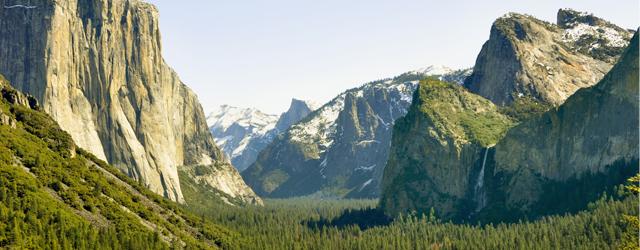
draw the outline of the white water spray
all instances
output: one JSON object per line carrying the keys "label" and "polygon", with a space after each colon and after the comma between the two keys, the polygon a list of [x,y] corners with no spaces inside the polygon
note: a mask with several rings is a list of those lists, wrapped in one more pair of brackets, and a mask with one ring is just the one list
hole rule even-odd
{"label": "white water spray", "polygon": [[477,206],[476,211],[477,212],[481,211],[485,206],[486,208],[487,199],[487,195],[486,191],[484,187],[484,178],[485,166],[488,153],[489,149],[494,145],[490,145],[492,146],[487,147],[485,153],[483,162],[481,170],[478,177],[477,182],[474,188],[474,193],[473,200],[477,202]]}

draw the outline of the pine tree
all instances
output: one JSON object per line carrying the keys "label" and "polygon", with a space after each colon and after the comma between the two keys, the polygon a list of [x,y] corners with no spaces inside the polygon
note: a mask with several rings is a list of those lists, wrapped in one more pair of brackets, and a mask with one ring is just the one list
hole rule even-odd
{"label": "pine tree", "polygon": [[[638,217],[640,215],[636,214],[632,216],[627,215],[623,215],[623,218],[622,222],[627,224],[627,231],[623,235],[623,242],[619,245],[619,249],[625,250],[629,250],[633,249],[635,250],[640,248],[638,240],[638,232],[640,229],[640,225]],[[640,193],[640,188],[638,185],[640,178],[640,174],[635,175],[637,176],[632,177],[628,180],[631,184],[624,187],[628,190],[625,194],[634,196],[634,198],[638,198],[638,194]]]}

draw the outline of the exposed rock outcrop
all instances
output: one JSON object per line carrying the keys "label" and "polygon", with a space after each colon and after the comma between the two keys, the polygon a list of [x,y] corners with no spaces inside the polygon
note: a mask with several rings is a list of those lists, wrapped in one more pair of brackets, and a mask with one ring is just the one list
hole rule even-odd
{"label": "exposed rock outcrop", "polygon": [[458,208],[465,205],[468,193],[474,188],[476,178],[470,178],[481,170],[485,148],[498,141],[514,123],[506,116],[498,113],[496,105],[480,96],[470,93],[457,84],[446,83],[431,79],[426,79],[421,81],[407,115],[397,120],[393,127],[393,135],[389,156],[382,180],[382,193],[380,197],[380,206],[389,216],[396,216],[400,213],[428,213],[431,208],[443,219],[450,219],[455,215]]}
{"label": "exposed rock outcrop", "polygon": [[[525,211],[539,201],[542,193],[540,187],[547,181],[565,181],[573,177],[579,177],[584,173],[610,173],[612,165],[618,161],[628,161],[639,159],[639,87],[638,36],[635,34],[628,49],[611,71],[595,86],[579,90],[561,106],[546,113],[528,120],[510,130],[505,138],[496,145],[494,157],[495,164],[494,176],[506,176],[495,185],[503,187],[506,209],[516,209]],[[632,167],[638,170],[638,165]]]}
{"label": "exposed rock outcrop", "polygon": [[282,113],[276,124],[276,128],[281,132],[286,131],[289,127],[308,115],[308,114],[318,108],[318,105],[312,102],[294,99],[293,98],[289,108],[286,113]]}
{"label": "exposed rock outcrop", "polygon": [[[381,207],[388,215],[396,216],[400,213],[428,213],[432,206],[437,215],[444,220],[455,219],[459,222],[477,218],[484,220],[511,218],[517,220],[527,213],[534,216],[569,210],[564,204],[583,211],[589,201],[572,195],[588,196],[590,192],[597,197],[607,188],[619,185],[638,171],[639,145],[639,120],[638,35],[636,34],[616,65],[597,85],[579,90],[561,105],[542,114],[533,115],[520,124],[508,130],[505,136],[492,148],[489,142],[471,143],[469,134],[492,132],[497,126],[474,127],[463,122],[467,120],[479,123],[499,121],[499,115],[488,113],[496,107],[492,105],[477,106],[488,101],[470,94],[447,96],[439,93],[447,93],[422,84],[416,93],[409,114],[395,123],[390,157],[384,173],[382,194],[380,200]],[[484,118],[454,120],[451,116],[469,110],[482,114]]]}
{"label": "exposed rock outcrop", "polygon": [[183,165],[209,164],[223,160],[223,156],[209,133],[204,114],[195,94],[179,80],[175,72],[167,66],[162,57],[158,12],[155,6],[138,0],[111,1],[103,0],[62,0],[58,1],[38,0],[1,0],[0,20],[0,72],[19,90],[33,95],[40,100],[44,110],[56,120],[62,128],[70,133],[77,144],[144,184],[150,189],[175,201],[183,201],[176,169]]}
{"label": "exposed rock outcrop", "polygon": [[237,169],[233,166],[229,164],[224,164],[219,163],[207,166],[199,165],[195,166],[183,167],[180,171],[185,171],[190,178],[197,183],[203,185],[209,185],[245,203],[256,205],[263,205],[263,201],[253,191],[253,190],[246,185]]}
{"label": "exposed rock outcrop", "polygon": [[[0,97],[5,99],[9,104],[14,105],[21,106],[38,111],[42,111],[42,108],[39,103],[37,99],[33,96],[29,94],[25,94],[20,92],[13,88],[10,84],[4,77],[5,76],[0,75]],[[15,129],[16,127],[16,120],[13,116],[9,110],[4,110],[0,109],[0,122],[6,124]],[[70,154],[75,155],[75,146],[71,142]]]}
{"label": "exposed rock outcrop", "polygon": [[465,82],[465,86],[472,92],[484,97],[501,106],[508,105],[519,96],[530,96],[557,105],[561,104],[578,89],[594,85],[611,69],[612,64],[621,53],[631,37],[630,32],[592,16],[569,10],[560,10],[558,14],[558,25],[548,23],[527,15],[511,13],[496,20],[492,26],[489,40],[484,44],[477,58],[473,73]]}
{"label": "exposed rock outcrop", "polygon": [[214,109],[207,114],[207,122],[212,135],[217,145],[221,148],[224,153],[229,155],[229,162],[235,166],[240,171],[244,170],[255,161],[259,152],[263,149],[280,133],[284,131],[293,124],[303,118],[317,108],[317,104],[310,101],[305,101],[294,99],[292,101],[289,110],[279,116],[265,114],[256,109],[244,109],[223,105]]}
{"label": "exposed rock outcrop", "polygon": [[270,197],[287,197],[308,195],[320,191],[343,197],[378,197],[380,192],[380,183],[384,166],[387,160],[391,137],[391,129],[395,120],[404,115],[411,102],[411,94],[415,88],[419,79],[426,77],[430,70],[421,70],[406,73],[393,79],[386,79],[366,84],[361,87],[346,91],[298,122],[276,137],[271,144],[261,151],[254,163],[242,172],[242,176],[258,195]]}

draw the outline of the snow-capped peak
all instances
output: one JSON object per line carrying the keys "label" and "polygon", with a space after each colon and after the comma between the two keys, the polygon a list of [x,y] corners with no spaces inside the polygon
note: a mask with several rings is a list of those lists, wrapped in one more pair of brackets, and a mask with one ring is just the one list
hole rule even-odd
{"label": "snow-capped peak", "polygon": [[218,128],[222,130],[226,130],[230,126],[235,123],[245,128],[250,126],[259,127],[263,127],[276,122],[280,116],[276,115],[265,114],[257,109],[243,108],[239,108],[227,105],[222,105],[209,110],[206,115],[207,125],[211,128]]}
{"label": "snow-capped peak", "polygon": [[447,74],[441,75],[439,78],[439,80],[457,84],[462,85],[464,84],[465,79],[473,73],[473,67],[469,67],[471,68],[457,70]]}
{"label": "snow-capped peak", "polygon": [[431,66],[414,71],[411,73],[418,74],[422,74],[427,76],[442,75],[448,74],[453,72],[453,70],[445,66],[441,65],[431,65]]}
{"label": "snow-capped peak", "polygon": [[319,103],[312,100],[302,100],[307,106],[311,111],[314,111],[322,106],[323,105]]}

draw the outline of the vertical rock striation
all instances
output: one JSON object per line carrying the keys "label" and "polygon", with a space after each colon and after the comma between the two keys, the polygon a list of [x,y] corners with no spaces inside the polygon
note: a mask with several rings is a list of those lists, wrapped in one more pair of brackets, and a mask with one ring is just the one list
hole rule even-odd
{"label": "vertical rock striation", "polygon": [[[417,87],[419,80],[426,78],[439,78],[455,82],[470,70],[455,71],[441,65],[433,65],[419,70],[407,72],[398,76],[368,83],[356,88],[348,90],[341,94],[289,127],[260,152],[255,162],[241,173],[249,185],[260,195],[272,197],[286,197],[307,195],[316,192],[323,192],[347,198],[378,198],[380,194],[383,172],[388,158],[394,122],[406,114],[412,100],[412,94]],[[292,108],[304,106],[300,103],[292,102]]]}
{"label": "vertical rock striation", "polygon": [[477,139],[488,138],[482,135],[501,126],[500,115],[495,113],[495,107],[479,96],[421,83],[408,114],[395,123],[389,160],[384,172],[380,206],[388,215],[395,216],[401,213],[428,213],[432,207],[440,218],[460,222],[476,219],[488,221],[495,219],[516,221],[526,214],[533,218],[555,212],[585,210],[591,196],[600,196],[604,190],[623,183],[638,171],[639,142],[639,73],[638,36],[636,32],[625,52],[620,57],[617,63],[597,85],[578,90],[561,105],[542,114],[532,115],[523,122],[492,138],[499,140],[494,147],[488,147],[496,142]]}
{"label": "vertical rock striation", "polygon": [[167,66],[162,57],[158,12],[155,6],[138,0],[111,1],[105,0],[0,0],[0,66],[0,70],[19,91],[32,94],[40,100],[45,111],[55,119],[63,129],[70,133],[77,144],[141,182],[153,191],[175,201],[183,201],[176,169],[183,165],[207,164],[224,159],[210,135],[202,109],[195,94],[181,82],[175,72]]}
{"label": "vertical rock striation", "polygon": [[[540,116],[535,116],[510,130],[505,138],[495,146],[494,163],[494,176],[504,176],[497,185],[501,186],[507,209],[517,209],[526,211],[542,198],[541,186],[548,180],[563,182],[573,177],[579,177],[584,173],[609,173],[616,160],[629,162],[639,158],[639,85],[638,36],[635,35],[627,50],[613,68],[597,85],[579,90],[562,105]],[[637,166],[632,166],[637,171]]]}
{"label": "vertical rock striation", "polygon": [[382,171],[387,160],[391,137],[391,129],[395,120],[404,115],[411,102],[411,94],[416,87],[417,80],[427,76],[422,72],[411,72],[400,76],[393,80],[382,80],[366,84],[359,88],[348,90],[313,112],[280,134],[264,149],[259,154],[256,161],[242,173],[243,177],[258,195],[272,197],[287,197],[308,195],[320,191],[343,197],[378,197],[380,192],[380,182],[382,178]]}
{"label": "vertical rock striation", "polygon": [[[482,200],[484,185],[478,186],[480,175],[484,174],[484,155],[488,152],[485,148],[497,142],[514,123],[508,117],[499,113],[496,106],[492,102],[469,92],[459,85],[428,79],[421,81],[414,95],[412,103],[406,116],[398,119],[394,125],[389,156],[382,179],[382,192],[380,198],[380,206],[389,216],[396,216],[400,213],[428,213],[432,207],[440,218],[447,220],[455,217],[461,208],[477,208],[469,200],[475,199]],[[477,189],[481,189],[478,197],[473,197]]]}

